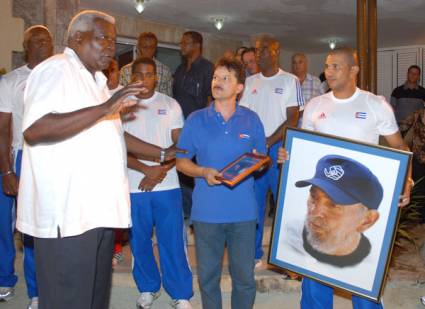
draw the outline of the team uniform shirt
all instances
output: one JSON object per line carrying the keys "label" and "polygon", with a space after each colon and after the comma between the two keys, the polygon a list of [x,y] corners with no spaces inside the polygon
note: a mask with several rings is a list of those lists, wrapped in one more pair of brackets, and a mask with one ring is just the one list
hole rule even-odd
{"label": "team uniform shirt", "polygon": [[0,81],[0,112],[8,113],[12,113],[12,135],[13,133],[12,147],[15,152],[22,149],[22,141],[23,137],[22,132],[22,120],[24,108],[24,92],[27,79],[31,72],[31,69],[26,65],[24,65],[3,76],[3,77]]}
{"label": "team uniform shirt", "polygon": [[297,106],[302,110],[304,105],[304,101],[300,84],[298,78],[294,75],[279,69],[278,73],[270,77],[265,77],[261,72],[251,76],[246,79],[244,92],[241,100],[240,105],[248,108],[257,113],[261,120],[264,126],[266,137],[271,136],[276,130],[280,126],[287,120],[286,108]]}
{"label": "team uniform shirt", "polygon": [[[151,98],[145,99],[140,99],[138,104],[142,107],[132,114],[135,118],[124,122],[124,130],[130,134],[144,141],[158,146],[162,148],[169,148],[173,143],[171,131],[182,128],[184,123],[183,115],[179,104],[172,98],[156,91]],[[153,191],[157,191],[170,190],[179,188],[179,182],[175,166],[167,172],[165,179],[154,187]],[[141,191],[138,188],[140,181],[144,178],[144,174],[138,171],[132,169],[128,169],[128,173],[131,193],[137,193]],[[150,166],[159,164],[151,161],[139,160],[143,163]]]}
{"label": "team uniform shirt", "polygon": [[[59,229],[62,237],[79,235],[89,230],[100,227],[121,228],[128,228],[131,224],[129,190],[127,172],[127,153],[121,121],[119,113],[101,119],[91,126],[70,138],[57,142],[44,142],[32,146],[24,143],[22,166],[18,199],[18,210],[17,227],[21,232],[40,238],[57,238]],[[55,55],[37,66],[29,76],[24,96],[24,105],[23,132],[42,116],[51,113],[66,113],[101,104],[109,99],[110,95],[106,84],[106,79],[102,72],[96,72],[94,77],[85,67],[72,49],[66,48],[63,54]]]}
{"label": "team uniform shirt", "polygon": [[355,92],[350,98],[344,99],[336,99],[332,92],[314,98],[307,104],[304,112],[302,128],[323,133],[329,134],[373,144],[379,144],[379,135],[390,135],[397,132],[398,128],[392,108],[386,101],[384,97],[375,95],[369,92],[361,90],[357,88]]}
{"label": "team uniform shirt", "polygon": [[[185,158],[192,159],[195,155],[199,166],[214,168],[220,170],[243,154],[255,150],[259,153],[266,153],[266,147],[264,130],[259,118],[255,113],[244,107],[237,106],[233,115],[226,121],[215,108],[215,104],[211,104],[209,107],[202,109],[191,114],[186,121],[178,143],[178,148],[187,150],[188,154],[175,154],[179,158]],[[257,205],[254,190],[254,177],[249,177],[233,188],[222,185],[209,186],[204,177],[197,177],[195,181],[191,219],[196,221],[210,223],[229,223],[249,221],[257,219]]]}

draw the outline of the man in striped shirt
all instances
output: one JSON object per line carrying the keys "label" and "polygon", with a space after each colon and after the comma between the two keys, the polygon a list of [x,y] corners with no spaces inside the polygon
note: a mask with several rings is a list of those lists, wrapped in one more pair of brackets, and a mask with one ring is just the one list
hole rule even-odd
{"label": "man in striped shirt", "polygon": [[[139,35],[137,47],[138,49],[138,57],[145,57],[153,59],[156,65],[157,77],[156,91],[167,95],[172,97],[172,76],[171,71],[168,66],[157,60],[155,56],[157,50],[158,40],[155,34],[151,32],[144,32]],[[124,86],[130,83],[132,73],[131,69],[133,62],[132,62],[121,68],[120,77],[120,84]]]}
{"label": "man in striped shirt", "polygon": [[302,89],[305,104],[309,101],[314,97],[324,94],[324,90],[322,86],[319,78],[315,76],[308,73],[308,59],[304,53],[295,53],[292,57],[292,73],[297,76],[300,82]]}

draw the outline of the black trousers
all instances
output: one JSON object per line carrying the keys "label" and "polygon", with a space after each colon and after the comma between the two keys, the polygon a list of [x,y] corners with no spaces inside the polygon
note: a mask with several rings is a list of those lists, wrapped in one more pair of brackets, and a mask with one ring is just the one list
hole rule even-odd
{"label": "black trousers", "polygon": [[34,243],[37,279],[39,295],[39,309],[107,309],[109,304],[112,269],[111,265],[114,242],[114,230],[104,228],[96,228],[77,236],[61,238],[34,238]]}

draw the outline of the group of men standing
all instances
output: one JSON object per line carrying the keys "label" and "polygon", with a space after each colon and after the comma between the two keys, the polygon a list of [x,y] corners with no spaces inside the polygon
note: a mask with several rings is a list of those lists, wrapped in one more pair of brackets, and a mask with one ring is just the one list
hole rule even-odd
{"label": "group of men standing", "polygon": [[[12,227],[13,215],[13,197],[18,191],[17,174],[23,147],[22,168],[19,185],[17,229],[35,239],[35,264],[31,249],[24,240],[26,275],[31,309],[37,308],[38,296],[41,309],[74,308],[107,308],[111,279],[111,265],[115,228],[130,228],[130,243],[134,258],[133,274],[140,296],[136,302],[137,308],[150,308],[159,294],[161,283],[172,299],[174,308],[191,308],[192,274],[187,260],[181,191],[177,171],[195,180],[191,217],[194,227],[200,289],[204,308],[221,308],[220,276],[223,253],[227,245],[232,283],[232,308],[252,308],[255,300],[254,266],[262,259],[262,239],[267,190],[277,197],[279,164],[287,157],[281,146],[285,126],[296,126],[306,101],[322,93],[316,79],[306,72],[306,55],[298,54],[293,56],[294,75],[279,68],[279,41],[269,37],[258,39],[254,48],[241,52],[242,61],[221,59],[214,65],[202,57],[202,35],[193,31],[184,32],[180,45],[184,61],[176,70],[173,81],[169,68],[154,58],[158,41],[153,33],[141,33],[138,42],[138,58],[122,69],[120,79],[123,87],[111,96],[105,76],[100,72],[109,66],[115,51],[115,19],[98,11],[82,11],[73,18],[68,29],[68,44],[63,53],[52,56],[52,38],[47,28],[38,25],[27,30],[24,43],[28,64],[3,77],[0,83],[0,124],[6,131],[13,122],[13,133],[4,134],[0,143],[0,170],[3,184],[1,227],[2,250],[6,253],[8,264],[0,263],[0,298],[11,299],[16,279],[13,268],[14,252]],[[305,108],[302,128],[377,143],[378,135],[384,135],[392,148],[406,149],[398,130],[393,113],[386,102],[355,87],[359,67],[356,53],[350,49],[340,49],[330,53],[326,59],[326,76],[332,92],[315,98]],[[219,182],[220,169],[245,152],[269,154],[273,163],[269,169],[232,189]],[[332,308],[332,290],[312,280],[303,279],[302,308]],[[354,107],[369,110],[371,117],[361,133],[357,121],[350,112]],[[358,297],[352,297],[356,308],[380,308],[380,305]],[[154,225],[158,243],[160,271],[155,261],[152,246],[152,234]],[[408,203],[411,184],[409,180],[401,205]],[[39,288],[34,289],[35,269]],[[323,119],[318,111],[330,116]],[[245,80],[246,71],[252,75]]]}

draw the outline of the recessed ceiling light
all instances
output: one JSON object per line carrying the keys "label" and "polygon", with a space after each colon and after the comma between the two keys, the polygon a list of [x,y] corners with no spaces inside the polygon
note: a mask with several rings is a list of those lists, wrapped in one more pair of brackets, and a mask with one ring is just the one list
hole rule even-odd
{"label": "recessed ceiling light", "polygon": [[144,0],[136,0],[135,3],[135,7],[136,11],[140,14],[144,11],[145,7],[145,5]]}
{"label": "recessed ceiling light", "polygon": [[329,47],[329,48],[333,50],[334,49],[335,49],[337,41],[336,43],[336,40],[332,40],[334,39],[328,41]]}
{"label": "recessed ceiling light", "polygon": [[219,30],[221,30],[224,24],[224,18],[220,17],[218,17],[214,19],[214,23],[215,27]]}

